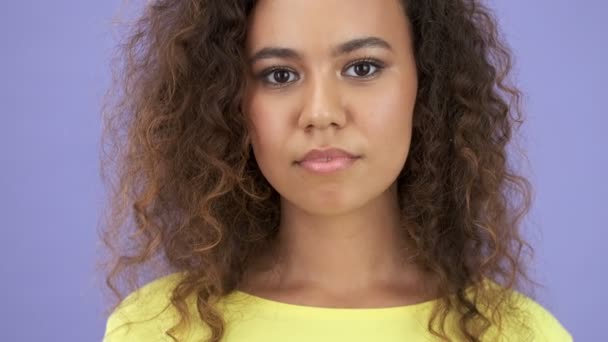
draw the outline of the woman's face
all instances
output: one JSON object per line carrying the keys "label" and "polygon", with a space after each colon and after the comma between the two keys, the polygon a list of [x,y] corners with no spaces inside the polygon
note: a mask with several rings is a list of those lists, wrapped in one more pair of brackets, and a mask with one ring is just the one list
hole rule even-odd
{"label": "woman's face", "polygon": [[[247,40],[247,52],[251,62],[246,95],[243,104],[249,127],[254,155],[263,175],[285,200],[310,213],[329,214],[353,210],[382,195],[393,185],[407,158],[411,140],[412,118],[417,88],[417,77],[409,24],[399,0],[260,0],[250,17]],[[311,149],[326,149],[333,147],[341,148],[361,157],[346,169],[322,174],[310,171],[297,162]]]}

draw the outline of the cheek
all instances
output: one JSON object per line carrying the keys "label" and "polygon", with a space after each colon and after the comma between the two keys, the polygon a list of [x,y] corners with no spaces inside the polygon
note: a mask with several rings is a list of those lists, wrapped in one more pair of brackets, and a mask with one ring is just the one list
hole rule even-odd
{"label": "cheek", "polygon": [[266,100],[262,97],[258,97],[252,99],[249,103],[247,109],[253,148],[257,159],[261,164],[267,156],[281,156],[282,152],[281,147],[285,145],[285,140],[288,134],[285,119],[285,112],[276,101],[270,101]]}
{"label": "cheek", "polygon": [[[413,103],[415,95],[403,91],[404,86],[384,87],[384,91],[359,97],[359,101],[356,105],[361,118],[357,126],[362,130],[369,141],[376,148],[381,148],[388,145],[394,150],[401,149],[404,144],[409,144],[411,133],[413,110]],[[402,91],[386,91],[386,89],[399,89]]]}

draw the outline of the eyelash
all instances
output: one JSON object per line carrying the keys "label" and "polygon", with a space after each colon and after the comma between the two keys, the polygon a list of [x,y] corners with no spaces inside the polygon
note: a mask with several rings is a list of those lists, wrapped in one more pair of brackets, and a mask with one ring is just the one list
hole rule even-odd
{"label": "eyelash", "polygon": [[[366,64],[370,65],[376,69],[374,72],[366,76],[349,76],[354,78],[366,80],[371,78],[380,73],[385,66],[384,63],[377,59],[372,57],[366,57],[354,61],[347,65],[346,70],[354,66],[361,64]],[[275,66],[273,67],[267,68],[260,72],[257,76],[262,82],[273,88],[278,88],[283,87],[288,85],[294,81],[283,83],[276,83],[270,82],[266,80],[267,77],[272,75],[274,72],[282,70],[295,73],[292,69],[282,66]]]}

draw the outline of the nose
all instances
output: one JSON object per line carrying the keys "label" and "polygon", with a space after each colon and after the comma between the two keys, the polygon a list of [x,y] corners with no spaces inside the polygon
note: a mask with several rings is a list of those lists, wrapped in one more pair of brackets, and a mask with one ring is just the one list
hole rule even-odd
{"label": "nose", "polygon": [[303,103],[300,116],[298,122],[299,127],[305,130],[310,130],[314,128],[322,130],[329,126],[343,127],[346,119],[339,87],[336,79],[330,76],[320,77],[310,80],[305,88],[307,90],[303,92]]}

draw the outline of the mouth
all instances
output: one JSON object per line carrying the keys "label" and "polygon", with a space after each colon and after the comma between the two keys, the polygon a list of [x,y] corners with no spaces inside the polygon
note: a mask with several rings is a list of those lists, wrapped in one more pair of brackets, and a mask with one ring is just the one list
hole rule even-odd
{"label": "mouth", "polygon": [[307,152],[302,158],[297,161],[297,163],[312,162],[329,162],[335,159],[345,159],[343,158],[351,159],[355,159],[360,157],[348,151],[338,148],[329,148],[324,150],[314,149]]}
{"label": "mouth", "polygon": [[309,159],[297,162],[296,161],[297,165],[303,168],[308,171],[319,174],[326,174],[335,172],[347,169],[353,165],[360,157],[355,156],[353,157],[348,156],[344,157],[327,157],[323,158]]}

